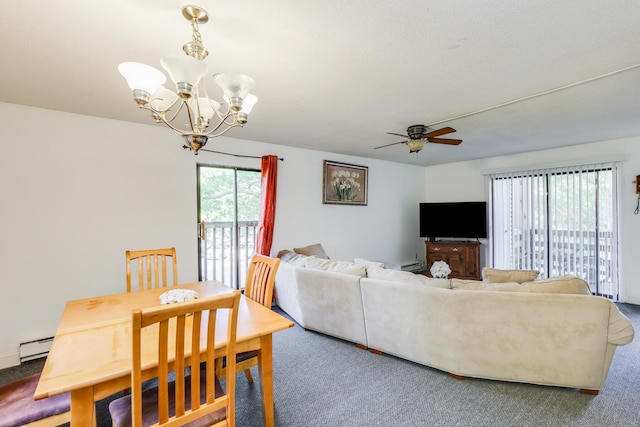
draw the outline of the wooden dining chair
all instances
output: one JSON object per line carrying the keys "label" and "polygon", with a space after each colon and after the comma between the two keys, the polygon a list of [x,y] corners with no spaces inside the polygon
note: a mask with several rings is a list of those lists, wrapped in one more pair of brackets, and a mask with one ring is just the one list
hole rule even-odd
{"label": "wooden dining chair", "polygon": [[167,270],[168,263],[172,262],[171,272],[173,277],[173,281],[170,285],[174,286],[178,284],[176,251],[173,246],[172,248],[144,250],[126,251],[127,292],[132,291],[132,270],[137,270],[138,284],[138,290],[148,289],[169,286]]}
{"label": "wooden dining chair", "polygon": [[[255,254],[252,259],[248,269],[244,292],[245,296],[270,309],[272,304],[274,284],[277,270],[281,261],[280,258],[271,258],[263,255]],[[258,365],[258,355],[257,351],[239,352],[236,357],[236,372],[244,371],[246,378],[249,383],[253,383],[253,379],[250,368]],[[226,360],[218,359],[219,366],[224,366]]]}
{"label": "wooden dining chair", "polygon": [[255,254],[252,259],[249,266],[245,286],[244,295],[266,307],[271,309],[275,279],[275,276],[280,263],[280,258],[271,258],[263,255]]}
{"label": "wooden dining chair", "polygon": [[32,427],[51,427],[70,422],[70,394],[66,393],[34,401],[34,396],[41,374],[35,374],[0,387],[0,426],[9,427],[27,426]]}
{"label": "wooden dining chair", "polygon": [[[216,319],[218,310],[223,310],[228,318],[227,341],[225,356],[232,361],[235,353],[237,321],[240,292],[228,293],[184,302],[134,310],[132,314],[132,355],[131,394],[112,401],[108,406],[114,427],[129,425],[133,427],[152,426],[175,426],[187,424],[194,427],[205,426],[235,426],[235,374],[235,362],[225,367],[228,372],[224,390],[218,380],[214,355],[216,345],[220,346],[219,336],[216,341]],[[157,364],[157,387],[143,389],[142,372],[144,366]],[[175,328],[175,333],[170,333],[170,328]]]}

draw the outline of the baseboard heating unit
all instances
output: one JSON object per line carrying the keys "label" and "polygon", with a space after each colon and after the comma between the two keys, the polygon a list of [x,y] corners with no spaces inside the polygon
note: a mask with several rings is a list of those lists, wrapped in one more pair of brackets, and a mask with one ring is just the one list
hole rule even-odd
{"label": "baseboard heating unit", "polygon": [[54,338],[52,337],[48,337],[37,340],[21,343],[19,349],[19,355],[21,363],[27,361],[47,357],[52,343]]}

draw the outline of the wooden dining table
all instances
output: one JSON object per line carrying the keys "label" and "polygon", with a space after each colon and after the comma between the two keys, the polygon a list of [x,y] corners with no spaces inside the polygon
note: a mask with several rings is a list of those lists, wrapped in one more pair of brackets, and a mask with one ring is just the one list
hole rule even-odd
{"label": "wooden dining table", "polygon": [[[69,301],[67,303],[42,372],[34,397],[38,399],[69,392],[71,397],[71,427],[96,426],[95,402],[130,387],[132,343],[131,334],[131,311],[136,308],[145,308],[160,305],[160,295],[168,290],[179,288],[195,290],[202,297],[232,292],[228,286],[216,281],[206,281],[169,287],[122,293]],[[260,380],[263,404],[264,426],[274,426],[274,416],[272,350],[272,333],[294,326],[290,320],[242,295],[239,306],[236,350],[240,352],[258,350]],[[219,312],[216,327],[216,355],[222,355],[226,344],[227,316]],[[148,366],[143,373],[144,380],[154,378],[155,366]]]}

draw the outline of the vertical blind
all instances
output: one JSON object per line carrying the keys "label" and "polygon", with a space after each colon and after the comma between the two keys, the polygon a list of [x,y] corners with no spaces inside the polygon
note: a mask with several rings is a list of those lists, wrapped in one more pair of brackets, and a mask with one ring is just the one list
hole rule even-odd
{"label": "vertical blind", "polygon": [[571,274],[587,281],[593,293],[618,300],[618,278],[617,167],[616,162],[586,165],[494,174],[490,176],[491,235],[490,246],[494,267],[509,269],[529,269],[541,271],[540,277],[554,277]]}

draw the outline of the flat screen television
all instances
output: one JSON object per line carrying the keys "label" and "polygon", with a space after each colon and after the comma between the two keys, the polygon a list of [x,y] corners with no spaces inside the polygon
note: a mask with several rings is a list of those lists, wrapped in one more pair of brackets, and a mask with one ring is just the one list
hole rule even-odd
{"label": "flat screen television", "polygon": [[486,202],[450,202],[448,203],[420,203],[419,208],[419,219],[420,237],[428,237],[432,242],[436,238],[451,238],[470,239],[487,238],[487,221]]}

